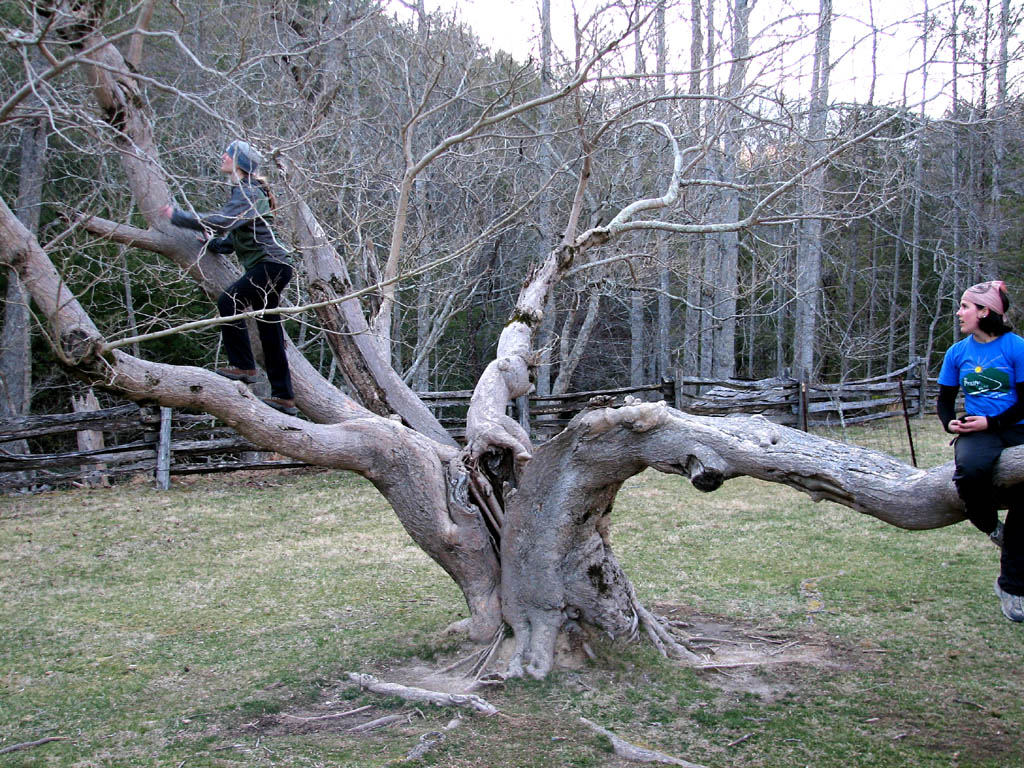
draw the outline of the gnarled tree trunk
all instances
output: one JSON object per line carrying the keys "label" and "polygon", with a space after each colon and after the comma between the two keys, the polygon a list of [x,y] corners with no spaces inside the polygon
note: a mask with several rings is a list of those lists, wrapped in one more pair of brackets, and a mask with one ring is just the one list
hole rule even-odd
{"label": "gnarled tree trunk", "polygon": [[[589,410],[576,417],[564,432],[538,448],[523,470],[518,489],[508,497],[502,544],[502,602],[504,616],[515,632],[516,652],[509,671],[543,677],[552,668],[556,635],[567,623],[584,622],[615,636],[628,636],[644,623],[649,632],[657,632],[656,620],[644,611],[611,549],[609,537],[614,497],[625,480],[647,468],[687,476],[699,490],[713,491],[729,478],[746,475],[795,487],[817,500],[829,500],[905,529],[924,529],[944,526],[963,520],[963,508],[952,484],[952,462],[925,472],[873,451],[831,441],[773,423],[759,416],[704,417],[685,414],[661,403]],[[998,482],[1006,484],[1024,479],[1024,448],[1005,451]]]}

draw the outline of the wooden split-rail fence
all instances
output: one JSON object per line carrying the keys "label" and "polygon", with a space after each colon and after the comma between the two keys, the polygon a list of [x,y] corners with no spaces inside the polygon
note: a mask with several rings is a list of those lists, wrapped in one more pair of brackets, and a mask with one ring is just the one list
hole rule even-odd
{"label": "wooden split-rail fence", "polygon": [[[0,419],[0,490],[106,483],[130,477],[154,477],[158,487],[168,488],[171,476],[243,470],[295,468],[307,465],[265,451],[209,416],[162,408],[125,404],[114,407],[73,413]],[[665,401],[689,413],[718,416],[739,413],[758,413],[775,422],[806,430],[818,426],[844,426],[893,416],[908,419],[923,412],[934,399],[916,364],[872,379],[836,384],[808,383],[786,378],[750,381],[681,377],[654,385],[521,398],[509,408],[509,414],[520,421],[538,442],[558,432],[582,409],[596,405],[621,405],[628,396],[643,401]],[[420,393],[422,399],[457,440],[462,440],[471,391]]]}
{"label": "wooden split-rail fence", "polygon": [[[243,470],[301,467],[305,464],[268,453],[209,416],[179,412],[172,409],[125,404],[115,407],[83,412],[0,419],[0,489],[6,489],[73,484],[98,484],[133,476],[146,475],[155,478],[159,487],[168,488],[170,476]],[[98,447],[74,450],[67,446],[83,433],[103,436]],[[26,441],[44,446],[44,451],[19,454],[4,449],[14,441]]]}

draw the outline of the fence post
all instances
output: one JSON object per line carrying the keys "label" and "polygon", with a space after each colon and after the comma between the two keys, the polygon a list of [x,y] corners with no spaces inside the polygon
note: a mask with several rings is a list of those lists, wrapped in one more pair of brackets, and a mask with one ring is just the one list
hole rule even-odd
{"label": "fence post", "polygon": [[[76,435],[78,449],[83,452],[102,450],[105,446],[104,434],[102,430],[79,430]],[[83,464],[79,467],[84,473],[84,482],[90,486],[96,485],[104,487],[109,486],[109,479],[105,472],[107,468],[105,463],[95,463],[93,464]],[[74,413],[100,411],[99,404],[92,388],[90,386],[81,397],[74,395],[70,396]]]}
{"label": "fence post", "polygon": [[798,423],[803,432],[808,432],[808,376],[806,370],[801,370],[798,385]]}
{"label": "fence post", "polygon": [[918,380],[919,382],[917,408],[916,415],[922,419],[925,414],[925,405],[928,394],[927,390],[928,384],[928,372],[924,357],[918,357],[916,361],[918,372]]}
{"label": "fence post", "polygon": [[160,424],[156,463],[156,485],[159,490],[168,490],[170,486],[171,440],[171,431],[173,412],[170,407],[160,407]]}
{"label": "fence post", "polygon": [[660,392],[663,400],[670,406],[674,408],[678,408],[675,383],[673,379],[663,377],[662,380]]}
{"label": "fence post", "polygon": [[917,461],[916,454],[911,427],[909,410],[905,393],[904,380],[902,376],[897,378],[905,425],[911,456],[912,466],[917,467]]}
{"label": "fence post", "polygon": [[516,404],[519,418],[519,422],[528,435],[530,435],[530,412],[529,395],[528,393],[516,398]]}

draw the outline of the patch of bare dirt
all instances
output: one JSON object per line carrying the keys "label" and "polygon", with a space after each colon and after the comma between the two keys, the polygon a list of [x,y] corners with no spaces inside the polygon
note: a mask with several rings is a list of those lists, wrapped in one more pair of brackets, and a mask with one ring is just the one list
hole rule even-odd
{"label": "patch of bare dirt", "polygon": [[[827,633],[812,625],[800,630],[774,628],[703,614],[685,606],[659,605],[654,610],[668,621],[674,634],[705,660],[699,668],[709,683],[731,693],[752,693],[767,703],[799,690],[808,677],[825,670],[846,670],[878,665],[881,654],[877,647],[848,647],[837,644]],[[411,725],[416,714],[407,707],[389,708],[385,705],[352,703],[351,694],[352,683],[340,682],[336,687],[326,690],[321,700],[287,712],[265,715],[248,725],[267,735],[283,735],[344,732],[371,733],[375,722],[384,720],[380,727]],[[428,663],[416,660],[372,672],[388,682],[450,694],[476,693],[486,698],[490,687],[485,682],[496,683],[493,673],[503,671],[514,646],[509,638],[496,650],[487,669],[483,670],[485,685],[475,684],[474,676],[467,674],[480,652],[475,646],[464,645],[457,654]],[[587,667],[583,641],[577,637],[561,641],[556,655],[557,671],[573,670],[575,676],[603,675],[600,665]],[[369,725],[369,731],[358,730]]]}
{"label": "patch of bare dirt", "polygon": [[738,622],[734,620],[700,613],[686,606],[658,605],[653,610],[668,621],[675,635],[693,651],[705,659],[705,663],[697,668],[703,671],[708,682],[731,692],[754,694],[769,702],[797,689],[799,681],[815,670],[845,670],[877,666],[883,653],[882,649],[867,642],[857,648],[842,645],[815,625],[809,625],[804,629],[782,629]]}

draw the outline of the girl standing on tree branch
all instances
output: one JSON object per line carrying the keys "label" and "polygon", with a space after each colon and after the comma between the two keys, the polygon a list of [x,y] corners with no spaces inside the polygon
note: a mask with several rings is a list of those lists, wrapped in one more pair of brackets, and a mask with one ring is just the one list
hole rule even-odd
{"label": "girl standing on tree branch", "polygon": [[[953,479],[971,522],[1001,548],[1001,572],[994,585],[1005,617],[1016,622],[1024,621],[1024,484],[1000,490],[993,485],[993,471],[1004,448],[1024,444],[1024,339],[1011,332],[1003,317],[1010,304],[1003,281],[990,281],[973,286],[965,291],[956,314],[965,338],[953,345],[945,355],[938,381],[940,388],[937,406],[940,420],[947,432],[954,434],[956,468]],[[957,419],[954,407],[957,395],[962,388],[966,415]],[[997,512],[1001,498],[1009,503],[1005,524],[999,522]]]}
{"label": "girl standing on tree branch", "polygon": [[[289,253],[275,237],[272,226],[276,206],[273,196],[264,178],[254,175],[262,158],[252,146],[243,141],[231,141],[222,156],[220,171],[230,177],[233,183],[232,193],[226,204],[218,212],[194,215],[166,205],[161,212],[175,225],[199,231],[208,249],[218,253],[236,253],[245,274],[221,293],[217,303],[220,316],[231,316],[247,310],[277,309],[281,294],[293,276]],[[280,314],[256,318],[266,370],[271,387],[271,397],[261,399],[268,405],[289,415],[297,415],[285,346],[283,323]],[[257,372],[245,320],[221,324],[222,340],[230,365],[215,370],[220,376],[249,383],[256,382]],[[209,239],[210,231],[220,235]]]}

